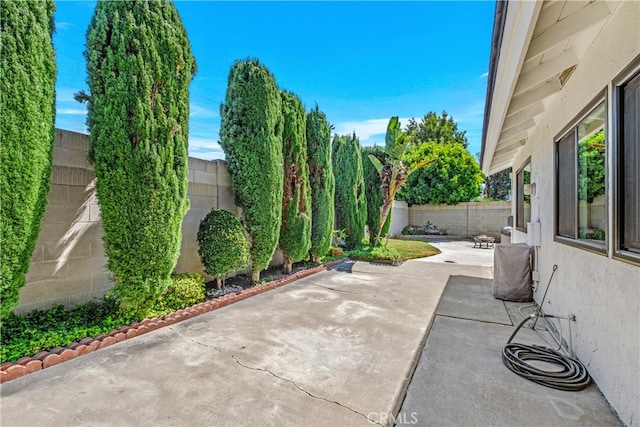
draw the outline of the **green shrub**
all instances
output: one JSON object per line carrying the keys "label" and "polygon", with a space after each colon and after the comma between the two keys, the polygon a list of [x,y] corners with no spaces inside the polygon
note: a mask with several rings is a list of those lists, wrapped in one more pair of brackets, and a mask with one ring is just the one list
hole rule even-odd
{"label": "green shrub", "polygon": [[397,262],[400,258],[400,254],[397,249],[389,246],[380,245],[376,247],[372,247],[371,245],[364,245],[360,244],[354,249],[346,253],[346,255],[355,260],[372,261],[388,261]]}
{"label": "green shrub", "polygon": [[261,271],[268,267],[278,243],[282,218],[283,168],[282,142],[283,122],[281,97],[273,75],[258,60],[248,59],[244,61],[236,61],[230,70],[225,102],[221,107],[220,143],[225,153],[227,164],[233,187],[235,204],[242,209],[241,221],[249,236],[252,282],[258,282]]}
{"label": "green shrub", "polygon": [[344,229],[346,233],[346,249],[353,249],[363,241],[367,215],[367,203],[365,195],[365,189],[361,153],[358,138],[354,135],[340,136],[336,135],[333,140],[332,149],[332,160],[336,183],[335,192],[336,226],[340,229]]}
{"label": "green shrub", "polygon": [[204,279],[201,275],[181,273],[172,276],[172,282],[168,287],[164,294],[157,300],[154,310],[156,316],[161,316],[180,309],[191,306],[205,300],[205,286]]}
{"label": "green shrub", "polygon": [[200,223],[197,235],[199,246],[198,253],[207,273],[216,278],[218,288],[220,288],[224,277],[247,266],[249,254],[249,245],[245,236],[244,229],[234,214],[224,210],[212,209]]}
{"label": "green shrub", "polygon": [[290,273],[292,269],[292,264],[303,259],[308,255],[311,244],[311,193],[309,181],[309,168],[307,163],[306,114],[301,101],[296,95],[286,91],[281,91],[284,124],[283,137],[284,178],[282,206],[282,224],[280,232],[279,246],[283,253],[284,264],[283,269],[284,273]]}
{"label": "green shrub", "polygon": [[54,2],[50,0],[36,1],[2,1],[0,9],[0,172],[0,239],[2,247],[0,251],[0,319],[6,316],[19,304],[19,291],[23,287],[44,214],[50,183],[54,131],[56,66],[54,49],[52,43]]}
{"label": "green shrub", "polygon": [[182,222],[187,209],[189,85],[196,71],[196,66],[185,28],[173,3],[166,0],[144,2],[104,1],[98,2],[87,33],[86,56],[90,92],[87,119],[91,142],[89,156],[95,167],[97,196],[100,204],[107,266],[114,275],[117,284],[110,292],[119,302],[123,313],[145,316],[169,285],[180,251]]}
{"label": "green shrub", "polygon": [[310,185],[312,202],[311,241],[310,253],[312,262],[318,263],[321,257],[326,255],[331,244],[335,213],[334,209],[335,181],[331,160],[331,130],[324,113],[316,106],[307,115],[307,124],[306,128]]}

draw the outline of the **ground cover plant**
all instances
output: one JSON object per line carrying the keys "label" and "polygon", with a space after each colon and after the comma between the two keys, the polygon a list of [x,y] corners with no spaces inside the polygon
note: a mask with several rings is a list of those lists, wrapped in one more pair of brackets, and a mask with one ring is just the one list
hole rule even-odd
{"label": "ground cover plant", "polygon": [[[49,310],[37,310],[21,315],[11,313],[2,320],[0,339],[0,363],[17,361],[20,357],[33,356],[42,351],[46,351],[59,347],[66,347],[85,338],[93,338],[132,323],[143,320],[143,316],[122,314],[117,300],[112,297],[104,297],[103,299],[82,304],[68,310],[62,305],[57,305]],[[177,310],[194,305],[205,300],[205,288],[204,279],[199,275],[179,274],[172,276],[170,285],[149,311],[149,317],[161,317]]]}

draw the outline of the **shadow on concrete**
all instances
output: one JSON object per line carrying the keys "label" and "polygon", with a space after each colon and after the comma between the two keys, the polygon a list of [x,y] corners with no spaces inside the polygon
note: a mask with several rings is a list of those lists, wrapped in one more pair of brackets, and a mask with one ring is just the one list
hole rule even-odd
{"label": "shadow on concrete", "polygon": [[333,270],[341,272],[352,273],[353,266],[355,262],[355,261],[351,260],[347,260],[331,268],[328,268],[328,270]]}

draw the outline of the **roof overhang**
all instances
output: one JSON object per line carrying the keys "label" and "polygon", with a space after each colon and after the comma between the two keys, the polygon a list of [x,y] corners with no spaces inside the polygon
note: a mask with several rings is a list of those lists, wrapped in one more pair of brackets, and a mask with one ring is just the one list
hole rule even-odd
{"label": "roof overhang", "polygon": [[481,156],[482,171],[488,176],[511,166],[521,147],[525,145],[539,121],[569,78],[583,55],[594,40],[619,2],[612,2],[604,0],[583,0],[507,1],[497,0],[485,108]]}

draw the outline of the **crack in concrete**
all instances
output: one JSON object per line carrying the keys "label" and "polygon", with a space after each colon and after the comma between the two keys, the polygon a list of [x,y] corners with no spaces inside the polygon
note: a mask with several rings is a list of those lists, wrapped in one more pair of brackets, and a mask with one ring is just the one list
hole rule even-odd
{"label": "crack in concrete", "polygon": [[375,294],[364,292],[354,292],[354,291],[338,289],[327,286],[322,285],[315,283],[310,283],[310,285],[320,287],[329,290],[337,292],[346,293],[357,295],[372,296],[370,297],[379,298],[381,297]]}
{"label": "crack in concrete", "polygon": [[233,355],[229,355],[237,364],[247,369],[257,371],[264,372],[269,374],[278,379],[289,383],[302,392],[313,398],[337,405],[365,418],[368,422],[377,424],[381,426],[383,425],[375,422],[370,419],[364,414],[349,407],[337,401],[332,400],[319,396],[315,395],[301,387],[294,381],[280,376],[268,369],[252,367],[245,364],[240,361],[237,357]]}
{"label": "crack in concrete", "polygon": [[179,333],[178,331],[170,327],[168,328],[177,334],[182,338],[190,341],[195,344],[206,348],[210,348],[225,356],[227,356],[234,360],[238,365],[246,369],[267,373],[280,380],[291,384],[297,389],[312,398],[320,400],[337,405],[365,418],[370,423],[379,425],[383,427],[383,425],[370,419],[366,415],[351,408],[339,402],[315,395],[301,387],[294,381],[280,376],[268,369],[260,368],[249,366],[243,363],[234,355],[226,352],[215,346],[211,346]]}

